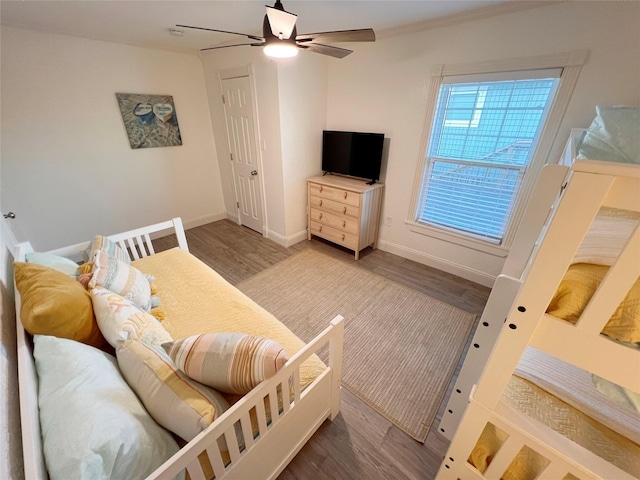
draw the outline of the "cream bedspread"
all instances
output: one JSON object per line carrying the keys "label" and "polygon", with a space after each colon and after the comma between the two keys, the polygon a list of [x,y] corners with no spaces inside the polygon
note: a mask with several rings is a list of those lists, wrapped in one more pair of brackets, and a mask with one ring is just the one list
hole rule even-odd
{"label": "cream bedspread", "polygon": [[[164,314],[163,325],[176,340],[200,333],[237,332],[261,336],[272,339],[281,344],[290,358],[304,347],[305,343],[296,336],[283,324],[268,312],[225,280],[220,275],[190,253],[178,248],[174,248],[133,262],[134,266],[143,272],[154,276],[160,303],[160,309]],[[302,389],[310,384],[327,366],[314,354],[303,364],[300,371],[300,385]]]}
{"label": "cream bedspread", "polygon": [[[634,476],[640,477],[640,446],[637,442],[640,437],[640,420],[637,413],[619,406],[597,391],[590,379],[590,374],[528,346],[516,371],[505,390],[502,399],[507,405],[526,414]],[[469,460],[483,473],[505,438],[504,434],[490,425],[482,434]],[[520,452],[508,470],[501,477],[505,480],[521,480],[536,477],[547,463],[527,450]]]}

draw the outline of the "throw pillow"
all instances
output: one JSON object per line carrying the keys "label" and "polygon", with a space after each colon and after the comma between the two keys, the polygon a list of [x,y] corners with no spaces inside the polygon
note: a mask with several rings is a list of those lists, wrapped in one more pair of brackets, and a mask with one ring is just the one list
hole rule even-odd
{"label": "throw pillow", "polygon": [[107,343],[103,337],[95,320],[90,295],[79,282],[57,270],[34,263],[14,262],[14,273],[16,285],[21,297],[21,307],[20,314],[22,323],[26,331],[33,335],[37,334],[50,335],[63,338],[68,338],[100,348],[106,347]]}
{"label": "throw pillow", "polygon": [[126,251],[122,249],[119,245],[103,235],[96,235],[91,243],[90,248],[89,259],[93,259],[95,255],[96,251],[102,251],[115,258],[127,264],[131,263],[130,257]]}
{"label": "throw pillow", "polygon": [[[570,266],[566,273],[548,307],[547,314],[575,323],[579,319],[588,303],[610,268],[606,266],[587,264],[575,264]],[[638,279],[625,298],[618,307],[602,331],[611,338],[625,342],[640,342],[640,279]]]}
{"label": "throw pillow", "polygon": [[162,346],[179,368],[192,379],[226,393],[243,394],[247,393],[264,380],[273,376],[288,361],[288,355],[280,344],[273,340],[253,335],[237,333],[212,333],[193,336],[163,344]]}
{"label": "throw pillow", "polygon": [[117,360],[124,377],[143,403],[148,411],[158,423],[185,440],[190,441],[229,408],[229,404],[219,392],[192,380],[178,370],[171,359],[161,348],[149,345],[137,340],[128,340],[117,351]]}
{"label": "throw pillow", "polygon": [[92,276],[88,284],[89,288],[93,288],[97,286],[103,287],[126,298],[140,308],[148,312],[152,307],[157,306],[157,298],[151,296],[150,279],[134,267],[111,256],[103,251],[96,251],[93,261],[92,272]]}
{"label": "throw pillow", "polygon": [[146,343],[159,346],[163,343],[173,340],[171,336],[158,320],[151,314],[143,311],[122,296],[101,287],[91,289],[91,297],[96,320],[103,335],[112,347],[118,349],[127,339],[138,339]]}
{"label": "throw pillow", "polygon": [[69,340],[48,336],[35,335],[34,340],[34,356],[38,379],[38,398],[43,447],[46,466],[51,479],[91,478],[120,479],[145,478],[178,451],[178,446],[171,434],[159,426],[151,417],[121,375],[114,357],[89,346]]}
{"label": "throw pillow", "polygon": [[31,252],[26,254],[25,262],[34,263],[56,269],[57,270],[75,279],[78,277],[78,264],[67,258],[53,254],[38,252]]}

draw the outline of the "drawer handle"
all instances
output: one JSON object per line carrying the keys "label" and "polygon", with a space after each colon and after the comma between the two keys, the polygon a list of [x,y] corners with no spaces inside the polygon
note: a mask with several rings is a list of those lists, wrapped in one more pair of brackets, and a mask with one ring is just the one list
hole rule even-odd
{"label": "drawer handle", "polygon": [[320,206],[322,206],[323,202],[324,201],[320,200],[319,205]]}
{"label": "drawer handle", "polygon": [[345,234],[342,234],[342,241],[346,240],[345,239]]}
{"label": "drawer handle", "polygon": [[342,227],[345,228],[346,226],[346,221],[343,220],[343,222]]}
{"label": "drawer handle", "polygon": [[323,186],[321,185],[319,189],[319,192],[322,192],[323,190]]}
{"label": "drawer handle", "polygon": [[344,192],[344,199],[347,199],[348,193],[346,192]]}
{"label": "drawer handle", "polygon": [[322,226],[319,226],[318,231],[321,232],[322,232]]}
{"label": "drawer handle", "polygon": [[321,212],[319,215],[319,220],[321,220],[323,215]]}
{"label": "drawer handle", "polygon": [[347,210],[347,209],[346,205],[343,210],[343,214],[346,214]]}

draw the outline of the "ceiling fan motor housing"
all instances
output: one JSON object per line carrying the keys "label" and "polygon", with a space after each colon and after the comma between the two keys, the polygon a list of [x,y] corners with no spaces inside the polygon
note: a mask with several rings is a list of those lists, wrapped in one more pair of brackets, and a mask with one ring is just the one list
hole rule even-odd
{"label": "ceiling fan motor housing", "polygon": [[274,35],[272,32],[271,26],[267,15],[265,15],[263,22],[263,36],[265,41],[265,45],[278,43],[279,44],[289,44],[293,46],[298,47],[296,40],[297,33],[297,29],[294,25],[292,33],[288,39],[282,38],[282,39]]}

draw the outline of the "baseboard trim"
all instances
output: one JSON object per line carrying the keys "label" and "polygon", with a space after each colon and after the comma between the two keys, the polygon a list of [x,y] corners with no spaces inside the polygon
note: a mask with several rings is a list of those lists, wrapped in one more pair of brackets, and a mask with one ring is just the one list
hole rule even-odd
{"label": "baseboard trim", "polygon": [[426,254],[422,252],[389,242],[380,240],[377,245],[379,249],[437,269],[460,277],[490,288],[493,287],[496,277],[474,269],[430,255]]}
{"label": "baseboard trim", "polygon": [[197,227],[227,218],[228,218],[228,212],[220,212],[218,213],[212,214],[199,217],[191,218],[187,220],[183,220],[183,223],[185,230]]}
{"label": "baseboard trim", "polygon": [[267,230],[267,237],[277,243],[287,248],[295,244],[307,239],[307,234],[306,229],[293,235],[287,237],[283,236],[278,233],[271,230]]}

